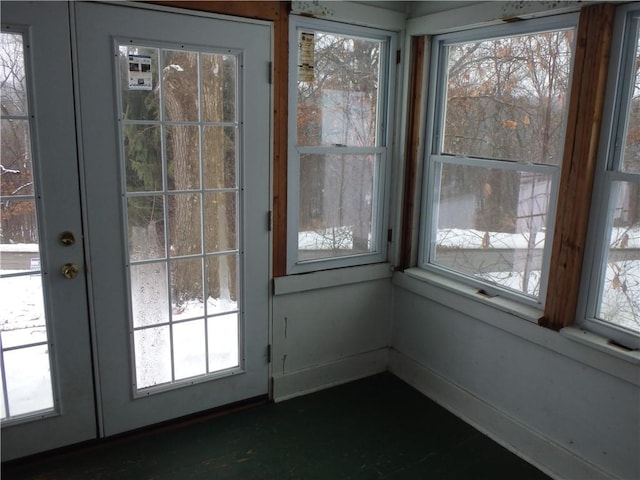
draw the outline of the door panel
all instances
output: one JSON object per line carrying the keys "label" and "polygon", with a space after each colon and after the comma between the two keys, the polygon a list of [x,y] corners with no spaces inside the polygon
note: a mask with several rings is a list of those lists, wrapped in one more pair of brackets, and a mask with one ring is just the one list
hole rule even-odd
{"label": "door panel", "polygon": [[[68,5],[62,2],[33,3],[21,2],[1,2],[3,41],[2,134],[2,222],[0,242],[1,335],[0,376],[2,380],[2,459],[6,460],[93,438],[96,433],[88,311],[75,129]],[[65,264],[75,265],[79,270],[73,279],[65,278],[60,271]],[[73,233],[74,242],[61,240],[64,231]],[[17,80],[10,89],[4,81],[8,79]],[[8,67],[19,67],[9,74]],[[23,69],[18,60],[24,56]]]}
{"label": "door panel", "polygon": [[87,227],[98,362],[98,382],[103,435],[113,434],[267,393],[269,239],[265,218],[269,209],[270,135],[270,87],[267,74],[271,53],[271,31],[268,25],[162,12],[133,7],[76,2],[77,49],[82,148],[86,190]]}

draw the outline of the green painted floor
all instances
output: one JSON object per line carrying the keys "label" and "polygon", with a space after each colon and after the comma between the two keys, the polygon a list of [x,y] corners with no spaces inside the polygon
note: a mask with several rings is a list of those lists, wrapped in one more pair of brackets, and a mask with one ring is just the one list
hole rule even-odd
{"label": "green painted floor", "polygon": [[234,413],[170,428],[165,427],[56,454],[3,465],[2,479],[75,480],[112,480],[289,479],[493,479],[549,479],[545,475],[454,416],[394,376],[383,374],[277,404],[264,404]]}

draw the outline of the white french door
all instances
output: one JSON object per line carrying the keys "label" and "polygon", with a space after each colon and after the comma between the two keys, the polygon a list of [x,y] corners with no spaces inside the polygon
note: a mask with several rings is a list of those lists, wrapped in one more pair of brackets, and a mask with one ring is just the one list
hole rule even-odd
{"label": "white french door", "polygon": [[[270,205],[270,96],[271,27],[266,23],[162,11],[151,7],[92,3],[38,2],[34,4],[2,2],[3,30],[25,31],[34,79],[32,128],[37,128],[36,192],[27,199],[37,207],[44,302],[47,307],[47,339],[18,348],[2,346],[4,359],[35,346],[47,352],[50,363],[51,406],[23,415],[3,417],[2,452],[4,460],[100,436],[106,436],[268,393],[269,236],[267,218]],[[59,235],[65,231],[75,233],[77,241],[68,247]],[[28,114],[3,116],[3,123],[30,119]],[[18,277],[30,278],[25,269]]]}
{"label": "white french door", "polygon": [[107,4],[74,3],[81,131],[88,223],[87,227],[98,368],[98,385],[102,430],[109,435],[267,393],[269,238],[266,221],[269,208],[270,92],[268,69],[271,53],[271,26]]}
{"label": "white french door", "polygon": [[77,153],[68,8],[64,3],[2,2],[1,6],[2,38],[0,49],[0,90],[2,94],[2,135],[0,191],[0,382],[2,389],[2,461],[96,437],[95,407],[89,327]]}

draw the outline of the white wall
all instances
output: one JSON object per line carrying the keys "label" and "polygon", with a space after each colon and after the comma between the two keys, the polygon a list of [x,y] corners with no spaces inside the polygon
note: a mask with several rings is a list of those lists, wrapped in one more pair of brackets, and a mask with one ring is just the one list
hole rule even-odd
{"label": "white wall", "polygon": [[556,478],[590,479],[595,478],[620,478],[632,480],[640,478],[640,379],[637,356],[616,355],[578,342],[569,335],[542,328],[521,318],[480,304],[474,309],[478,315],[464,314],[466,301],[452,302],[449,293],[440,289],[425,289],[424,282],[396,273],[393,292],[393,326],[390,370],[481,430]]}
{"label": "white wall", "polygon": [[391,330],[391,271],[388,263],[362,267],[358,267],[285,277],[276,279],[273,308],[272,356],[273,398],[278,401],[385,371],[388,364],[388,348]]}

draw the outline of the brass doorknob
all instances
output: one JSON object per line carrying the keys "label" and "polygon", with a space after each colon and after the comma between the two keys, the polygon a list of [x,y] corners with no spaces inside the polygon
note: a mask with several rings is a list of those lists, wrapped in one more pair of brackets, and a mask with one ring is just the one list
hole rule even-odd
{"label": "brass doorknob", "polygon": [[78,267],[75,264],[69,263],[62,265],[61,271],[62,275],[66,278],[69,279],[75,279],[79,271]]}
{"label": "brass doorknob", "polygon": [[74,234],[70,231],[64,231],[59,235],[58,239],[61,244],[65,246],[70,246],[74,244],[75,243],[75,239]]}

